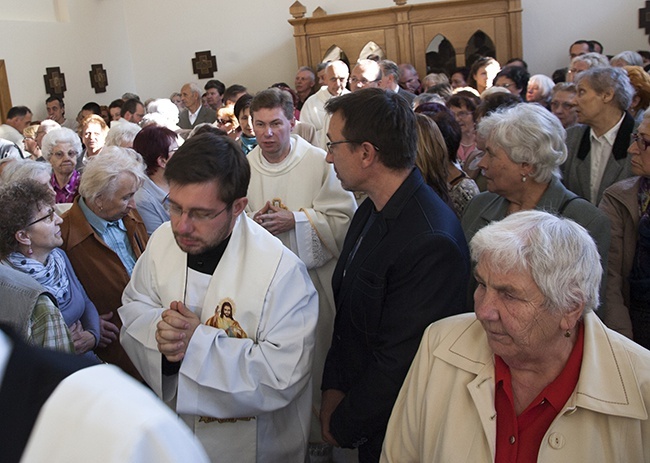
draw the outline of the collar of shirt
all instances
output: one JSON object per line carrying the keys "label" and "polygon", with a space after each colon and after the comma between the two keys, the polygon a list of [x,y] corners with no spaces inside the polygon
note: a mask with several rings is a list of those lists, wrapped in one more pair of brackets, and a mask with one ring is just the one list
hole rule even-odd
{"label": "collar of shirt", "polygon": [[623,121],[625,116],[625,111],[619,121],[609,130],[605,133],[599,137],[596,136],[593,129],[590,129],[590,137],[592,144],[595,142],[601,143],[605,142],[611,147],[614,143],[620,127]]}
{"label": "collar of shirt", "polygon": [[[66,185],[62,188],[59,186],[54,173],[52,173],[51,184],[55,191],[57,193],[61,192],[67,195],[72,195],[76,192],[78,184],[80,180],[80,176],[77,170],[74,170],[70,179]],[[58,193],[57,198],[58,200]]]}
{"label": "collar of shirt", "polygon": [[193,255],[188,254],[187,259],[187,263],[189,268],[200,273],[212,275],[221,259],[229,242],[231,234],[228,237],[215,247],[207,250],[201,254]]}
{"label": "collar of shirt", "polygon": [[509,367],[499,356],[495,355],[495,409],[497,414],[496,461],[533,462],[537,461],[537,457],[542,440],[546,432],[555,418],[561,411],[576,387],[579,378],[583,354],[584,340],[584,326],[581,322],[578,326],[577,339],[565,366],[556,379],[546,386],[518,417],[515,412],[511,373]]}
{"label": "collar of shirt", "polygon": [[122,231],[126,232],[126,228],[123,223],[121,219],[117,221],[111,222],[105,220],[96,215],[85,203],[84,199],[80,197],[79,200],[79,205],[87,220],[93,229],[101,236],[105,234],[108,226],[111,225],[116,226]]}

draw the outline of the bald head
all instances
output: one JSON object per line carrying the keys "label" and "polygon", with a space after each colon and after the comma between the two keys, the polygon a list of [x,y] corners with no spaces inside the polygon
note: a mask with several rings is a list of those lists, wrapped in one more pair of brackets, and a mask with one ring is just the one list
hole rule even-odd
{"label": "bald head", "polygon": [[327,87],[330,94],[334,96],[341,96],[346,88],[349,75],[349,71],[347,66],[344,62],[337,60],[328,64],[325,71],[325,78]]}
{"label": "bald head", "polygon": [[356,67],[354,67],[350,76],[350,90],[353,92],[357,91],[363,88],[374,88],[378,86],[382,76],[380,67],[376,61],[366,59],[362,59],[357,62]]}

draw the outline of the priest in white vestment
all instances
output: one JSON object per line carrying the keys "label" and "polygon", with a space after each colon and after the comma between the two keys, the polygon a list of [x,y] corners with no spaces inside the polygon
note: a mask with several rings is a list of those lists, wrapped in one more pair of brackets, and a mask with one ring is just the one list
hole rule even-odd
{"label": "priest in white vestment", "polygon": [[[353,194],[343,189],[331,165],[326,162],[324,151],[311,145],[300,137],[290,133],[293,126],[293,104],[289,93],[276,89],[268,89],[257,94],[251,104],[251,113],[258,146],[247,155],[251,168],[251,182],[249,187],[247,213],[257,222],[278,238],[304,262],[309,270],[309,274],[319,294],[319,312],[314,359],[313,378],[315,409],[320,407],[320,384],[326,355],[330,345],[335,314],[335,307],[331,284],[332,275],[351,219],[356,209],[356,203]],[[320,423],[314,414],[310,442],[321,442]]]}
{"label": "priest in white vestment", "polygon": [[201,441],[212,461],[260,462],[303,461],[307,447],[311,401],[311,369],[318,305],[316,292],[303,263],[280,242],[243,213],[247,203],[246,194],[250,178],[248,162],[238,146],[228,138],[205,134],[189,139],[168,162],[165,174],[170,186],[169,199],[170,223],[163,224],[152,236],[123,295],[121,342],[140,373],[155,392],[182,416]]}

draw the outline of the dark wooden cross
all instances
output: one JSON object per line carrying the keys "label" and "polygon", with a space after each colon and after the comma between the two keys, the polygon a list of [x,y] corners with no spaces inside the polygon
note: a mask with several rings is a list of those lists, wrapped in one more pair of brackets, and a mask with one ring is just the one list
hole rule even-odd
{"label": "dark wooden cross", "polygon": [[42,76],[44,77],[46,92],[51,95],[63,96],[64,93],[67,89],[65,81],[65,75],[61,72],[59,67],[51,67],[46,69],[46,75]]}
{"label": "dark wooden cross", "polygon": [[196,52],[195,56],[192,60],[193,73],[197,74],[200,79],[213,77],[215,72],[217,71],[217,66],[216,57],[210,53],[212,51],[204,51],[200,52]]}
{"label": "dark wooden cross", "polygon": [[91,86],[95,91],[95,93],[101,93],[106,92],[106,88],[108,85],[107,74],[102,64],[92,64],[89,73],[91,82]]}
{"label": "dark wooden cross", "polygon": [[[650,1],[645,1],[645,8],[639,9],[639,28],[644,28],[646,34],[650,34]],[[650,42],[650,36],[649,39]]]}

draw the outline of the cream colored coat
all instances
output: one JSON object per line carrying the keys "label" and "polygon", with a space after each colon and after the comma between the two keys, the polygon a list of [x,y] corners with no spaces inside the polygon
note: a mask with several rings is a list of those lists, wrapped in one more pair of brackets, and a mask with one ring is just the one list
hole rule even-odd
{"label": "cream colored coat", "polygon": [[[421,344],[391,415],[381,458],[381,462],[494,462],[496,439],[496,414],[494,404],[494,360],[483,329],[474,314],[462,314],[433,324],[426,330]],[[650,352],[605,327],[595,314],[589,312],[585,317],[585,334],[582,366],[577,386],[562,410],[550,426],[540,446],[537,462],[650,462],[650,423],[646,406],[650,401]]]}

